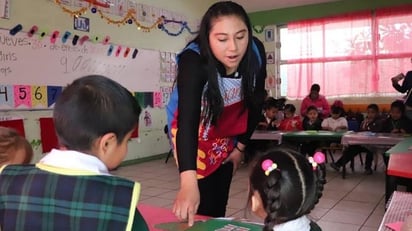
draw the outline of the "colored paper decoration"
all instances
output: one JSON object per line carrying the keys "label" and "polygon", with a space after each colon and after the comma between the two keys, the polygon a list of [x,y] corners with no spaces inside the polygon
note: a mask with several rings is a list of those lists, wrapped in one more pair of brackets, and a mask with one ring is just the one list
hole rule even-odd
{"label": "colored paper decoration", "polygon": [[43,108],[47,107],[47,87],[45,86],[31,86],[31,95],[32,107],[43,107]]}
{"label": "colored paper decoration", "polygon": [[61,93],[62,91],[62,87],[58,86],[47,86],[47,106],[49,107],[55,103],[57,98]]}
{"label": "colored paper decoration", "polygon": [[14,88],[14,104],[16,108],[21,106],[25,106],[29,108],[32,107],[31,96],[31,86],[27,85],[15,85]]}
{"label": "colored paper decoration", "polygon": [[156,107],[161,108],[163,106],[162,97],[162,92],[154,92],[153,95],[153,107]]}
{"label": "colored paper decoration", "polygon": [[11,85],[0,85],[0,105],[6,105],[11,108],[14,107],[14,87]]}
{"label": "colored paper decoration", "polygon": [[53,118],[39,118],[40,128],[40,132],[41,142],[43,153],[47,153],[51,151],[51,149],[56,148],[58,148],[58,141],[54,125]]}
{"label": "colored paper decoration", "polygon": [[25,137],[25,131],[24,126],[23,119],[19,119],[15,120],[10,120],[0,121],[0,126],[5,127],[7,127],[15,129],[21,136]]}

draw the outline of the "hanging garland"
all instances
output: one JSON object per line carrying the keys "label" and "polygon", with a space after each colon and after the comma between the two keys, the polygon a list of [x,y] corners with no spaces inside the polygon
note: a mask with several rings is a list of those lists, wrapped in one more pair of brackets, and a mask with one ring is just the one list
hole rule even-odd
{"label": "hanging garland", "polygon": [[[197,31],[193,31],[188,27],[187,22],[183,21],[179,21],[173,20],[164,19],[162,24],[160,24],[158,25],[159,29],[160,29],[166,33],[171,36],[176,36],[180,35],[183,31],[185,29],[191,34],[196,34],[199,32]],[[165,26],[166,24],[170,24],[171,23],[179,24],[181,25],[180,29],[176,32],[170,32]]]}
{"label": "hanging garland", "polygon": [[[171,36],[177,36],[181,34],[185,29],[191,34],[197,34],[198,32],[193,30],[189,27],[185,21],[180,21],[165,19],[164,15],[160,17],[150,26],[145,26],[140,22],[139,22],[135,16],[137,12],[133,9],[129,9],[124,17],[120,19],[114,19],[104,14],[102,10],[96,8],[91,0],[88,7],[82,7],[78,10],[72,10],[64,6],[61,0],[55,0],[55,2],[64,12],[76,17],[80,16],[86,13],[89,8],[93,14],[98,13],[101,18],[107,21],[107,23],[119,26],[129,24],[135,24],[138,30],[141,30],[145,32],[150,32],[151,29],[157,28],[163,31],[167,34]],[[164,26],[169,23],[173,23],[181,25],[180,29],[176,32],[171,32]]]}
{"label": "hanging garland", "polygon": [[60,0],[55,0],[55,3],[66,13],[70,14],[72,16],[76,16],[76,17],[81,15],[85,13],[88,9],[89,8],[90,8],[90,4],[89,3],[89,7],[81,7],[79,10],[72,10],[64,6]]}
{"label": "hanging garland", "polygon": [[263,33],[265,26],[257,25],[253,25],[252,28],[255,33],[259,34]]}

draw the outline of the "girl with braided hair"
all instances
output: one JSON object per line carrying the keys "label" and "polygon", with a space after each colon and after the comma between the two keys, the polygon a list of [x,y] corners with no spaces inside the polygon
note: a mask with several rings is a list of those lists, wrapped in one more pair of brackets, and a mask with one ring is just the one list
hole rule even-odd
{"label": "girl with braided hair", "polygon": [[323,153],[318,152],[312,157],[306,158],[301,154],[289,149],[277,149],[269,149],[264,155],[260,157],[254,166],[250,175],[250,183],[249,202],[252,212],[264,220],[264,231],[283,231],[288,230],[311,231],[321,231],[321,228],[314,222],[310,220],[307,216],[318,202],[322,194],[323,188],[326,181],[323,172],[325,157]]}

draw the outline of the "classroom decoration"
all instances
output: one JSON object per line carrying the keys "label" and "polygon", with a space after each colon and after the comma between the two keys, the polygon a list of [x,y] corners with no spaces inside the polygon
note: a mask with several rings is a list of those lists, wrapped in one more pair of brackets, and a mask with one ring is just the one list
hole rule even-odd
{"label": "classroom decoration", "polygon": [[160,52],[161,69],[160,71],[161,77],[160,77],[163,82],[166,82],[171,83],[174,81],[176,74],[177,70],[176,59],[176,55],[175,53],[167,52]]}
{"label": "classroom decoration", "polygon": [[0,126],[5,127],[7,127],[15,129],[21,136],[25,137],[25,131],[24,126],[23,119],[15,119],[11,120],[8,120],[0,121]]}
{"label": "classroom decoration", "polygon": [[0,0],[0,18],[4,18],[7,19],[9,18],[10,10],[10,0]]}
{"label": "classroom decoration", "polygon": [[263,32],[265,28],[265,26],[257,25],[252,25],[252,28],[255,33],[259,34],[263,33]]}
{"label": "classroom decoration", "polygon": [[[109,24],[119,26],[134,24],[136,25],[138,30],[142,30],[144,32],[149,32],[153,29],[160,29],[171,36],[179,36],[185,29],[191,34],[195,34],[199,32],[193,30],[188,26],[188,22],[181,15],[162,9],[138,3],[134,1],[128,1],[127,3],[123,1],[115,1],[111,3],[95,0],[73,0],[69,1],[57,0],[52,0],[66,13],[77,18],[86,13],[90,9],[91,13],[99,15],[101,19],[105,20]],[[172,30],[178,30],[175,32],[171,32],[170,29],[164,26],[167,24],[171,25]],[[75,7],[81,7],[77,10],[71,10]],[[150,25],[144,25],[143,23],[146,23]]]}
{"label": "classroom decoration", "polygon": [[40,130],[41,144],[43,152],[43,153],[47,153],[51,151],[54,148],[58,148],[58,139],[56,134],[53,119],[48,117],[46,118],[39,118]]}
{"label": "classroom decoration", "polygon": [[[92,74],[98,74],[107,76],[118,82],[133,91],[151,92],[159,91],[160,73],[160,51],[133,48],[119,45],[87,42],[91,38],[87,35],[76,35],[72,36],[64,31],[54,31],[55,39],[51,35],[47,34],[46,30],[39,27],[39,31],[44,31],[39,35],[46,39],[40,40],[38,36],[29,37],[27,32],[10,35],[8,29],[0,29],[0,41],[5,41],[2,45],[2,49],[0,69],[1,86],[0,91],[0,100],[5,100],[4,96],[1,92],[6,89],[4,85],[10,85],[15,88],[11,91],[7,91],[7,96],[14,95],[14,102],[13,106],[19,106],[30,109],[32,105],[31,96],[31,86],[64,86],[81,76]],[[108,55],[108,49],[113,46],[113,53]],[[64,44],[62,40],[61,36],[66,36]],[[116,51],[119,51],[116,58]],[[7,100],[9,104],[11,100]],[[37,68],[40,66],[44,68]]]}

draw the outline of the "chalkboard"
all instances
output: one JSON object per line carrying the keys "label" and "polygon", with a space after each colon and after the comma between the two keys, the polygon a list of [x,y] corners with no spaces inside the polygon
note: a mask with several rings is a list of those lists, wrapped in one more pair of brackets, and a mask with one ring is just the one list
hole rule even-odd
{"label": "chalkboard", "polygon": [[13,36],[9,34],[8,30],[0,29],[0,84],[7,85],[64,86],[81,76],[92,74],[98,74],[106,76],[118,82],[131,91],[138,91],[142,92],[159,91],[160,71],[160,55],[159,51],[140,49],[107,43],[103,44],[104,39],[100,38],[95,42],[88,40],[82,42],[82,36],[78,38],[77,43],[73,46],[73,40],[74,36],[70,35],[68,39],[64,42],[61,36],[66,32],[60,32],[58,36],[54,39],[48,35],[41,37],[37,33],[31,36],[26,32],[20,32]]}

